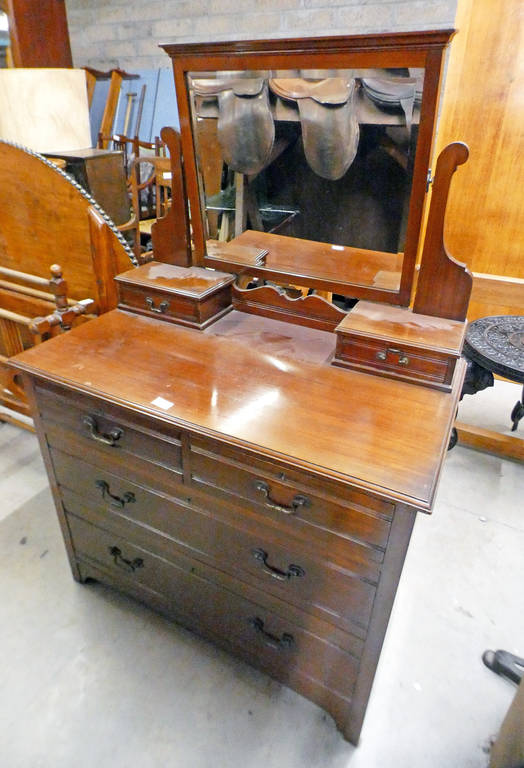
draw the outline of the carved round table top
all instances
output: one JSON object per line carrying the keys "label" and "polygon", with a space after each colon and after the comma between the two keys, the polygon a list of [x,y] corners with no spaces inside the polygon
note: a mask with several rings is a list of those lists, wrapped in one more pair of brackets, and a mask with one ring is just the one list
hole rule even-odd
{"label": "carved round table top", "polygon": [[524,383],[524,316],[493,316],[479,319],[471,323],[467,329],[464,350],[466,356],[483,367],[516,382]]}

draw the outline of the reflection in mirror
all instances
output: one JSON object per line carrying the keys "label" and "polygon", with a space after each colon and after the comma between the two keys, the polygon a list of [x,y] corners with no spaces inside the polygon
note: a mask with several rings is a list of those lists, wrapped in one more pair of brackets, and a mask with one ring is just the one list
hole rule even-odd
{"label": "reflection in mirror", "polygon": [[[358,282],[397,291],[408,215],[424,76],[424,69],[397,69],[248,71],[192,72],[188,78],[202,205],[206,213],[207,239],[229,241],[249,229],[239,242],[248,245],[278,241],[255,237],[260,232],[329,244],[343,251],[348,247],[399,256],[377,265],[394,272],[378,286],[372,264],[367,276],[361,272]],[[342,275],[340,257],[332,276],[319,250],[319,277],[354,283],[354,274]],[[263,265],[263,248],[259,248],[259,265]]]}

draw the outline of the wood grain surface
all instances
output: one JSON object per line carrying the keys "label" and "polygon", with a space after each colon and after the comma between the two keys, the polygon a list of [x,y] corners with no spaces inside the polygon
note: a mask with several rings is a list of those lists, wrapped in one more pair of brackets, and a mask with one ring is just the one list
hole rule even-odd
{"label": "wood grain surface", "polygon": [[367,337],[377,338],[404,343],[419,347],[452,352],[460,355],[466,325],[463,322],[419,314],[405,308],[394,307],[383,304],[361,301],[355,307],[338,326],[337,332],[363,335]]}
{"label": "wood grain surface", "polygon": [[[497,0],[459,0],[456,23],[459,30],[451,47],[435,156],[449,141],[462,140],[470,147],[470,160],[453,182],[446,219],[446,241],[451,254],[460,261],[465,261],[472,271],[524,279],[524,166],[522,162],[524,110],[522,95],[524,84],[524,58],[522,54],[522,3],[518,0],[506,0],[502,7]],[[474,295],[468,316],[473,319],[482,315],[522,313],[524,304],[524,288],[518,303],[511,305],[515,295],[510,285],[511,295],[505,300],[499,295],[489,302]]]}
{"label": "wood grain surface", "polygon": [[[241,245],[269,249],[263,266],[269,271],[291,273],[301,277],[316,278],[344,283],[371,286],[393,291],[398,290],[403,261],[402,254],[394,254],[316,242],[285,236],[247,230],[231,242]],[[248,267],[253,273],[258,270]]]}
{"label": "wood grain surface", "polygon": [[219,287],[234,282],[234,275],[208,270],[197,267],[180,267],[175,265],[152,261],[137,268],[127,271],[116,278],[118,282],[125,282],[126,284],[161,289],[167,292],[184,294],[197,298],[201,298]]}
{"label": "wood grain surface", "polygon": [[[93,270],[91,237],[88,211],[91,207],[88,199],[55,169],[47,165],[38,157],[0,141],[0,264],[4,267],[20,270],[48,279],[50,264],[59,263],[68,282],[69,297],[73,299],[97,298],[99,292]],[[108,245],[113,252],[116,273],[130,268],[131,262],[124,249],[111,231],[108,235]],[[108,228],[101,216],[95,212],[100,231]]]}
{"label": "wood grain surface", "polygon": [[206,435],[224,436],[227,441],[272,457],[278,457],[326,476],[334,477],[425,510],[431,507],[460,388],[463,367],[459,365],[453,395],[401,382],[395,382],[360,373],[265,355],[232,339],[203,334],[116,310],[12,359],[12,365],[48,380],[67,383],[77,389]]}

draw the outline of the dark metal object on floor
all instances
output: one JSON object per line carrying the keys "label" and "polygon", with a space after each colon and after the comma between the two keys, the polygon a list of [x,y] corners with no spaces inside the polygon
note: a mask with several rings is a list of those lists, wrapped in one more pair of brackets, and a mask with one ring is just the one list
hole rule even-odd
{"label": "dark metal object on floor", "polygon": [[491,670],[497,674],[506,677],[513,682],[519,685],[522,679],[524,671],[524,658],[519,657],[507,651],[501,650],[494,651],[490,650],[486,650],[482,655],[482,659],[485,665]]}

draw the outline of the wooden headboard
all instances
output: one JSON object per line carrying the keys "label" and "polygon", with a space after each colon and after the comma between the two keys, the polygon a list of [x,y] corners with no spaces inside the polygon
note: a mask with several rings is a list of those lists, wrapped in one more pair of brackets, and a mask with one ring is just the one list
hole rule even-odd
{"label": "wooden headboard", "polygon": [[48,278],[50,264],[59,263],[67,277],[69,297],[76,300],[91,298],[95,301],[93,312],[100,313],[116,306],[116,294],[113,290],[112,277],[137,263],[131,250],[111,219],[88,193],[72,178],[43,156],[21,147],[0,140],[0,266]]}

